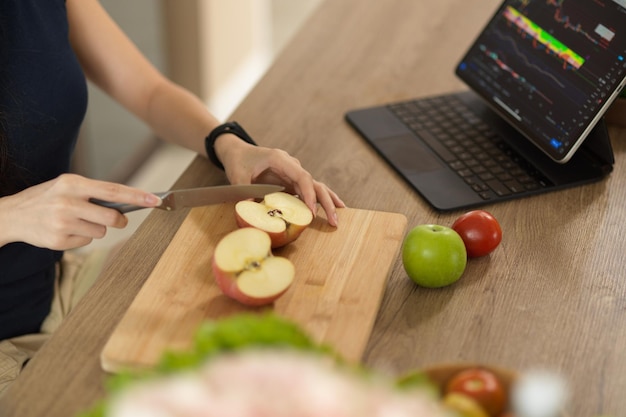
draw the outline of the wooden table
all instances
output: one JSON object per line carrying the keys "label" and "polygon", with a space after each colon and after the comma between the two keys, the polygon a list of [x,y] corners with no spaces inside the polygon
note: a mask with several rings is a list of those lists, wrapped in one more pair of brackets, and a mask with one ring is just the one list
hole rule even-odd
{"label": "wooden table", "polygon": [[[572,416],[621,415],[626,409],[626,271],[626,209],[625,131],[613,127],[610,131],[617,161],[614,172],[602,183],[487,207],[501,221],[505,240],[490,257],[471,260],[460,283],[437,291],[420,288],[409,282],[400,261],[396,261],[364,359],[372,367],[398,372],[442,362],[477,361],[519,370],[538,367],[558,371],[568,379],[572,391],[569,411]],[[457,60],[500,1],[330,0],[323,4],[233,115],[264,145],[284,148],[294,155],[319,179],[331,185],[351,207],[404,213],[411,226],[424,223],[450,224],[459,213],[438,214],[419,198],[343,120],[344,112],[355,107],[462,89],[452,70]],[[106,341],[188,213],[155,211],[142,225],[116,261],[20,377],[0,404],[0,416],[67,417],[87,408],[105,394],[99,356]],[[225,177],[200,158],[178,180],[176,188],[224,183]]]}

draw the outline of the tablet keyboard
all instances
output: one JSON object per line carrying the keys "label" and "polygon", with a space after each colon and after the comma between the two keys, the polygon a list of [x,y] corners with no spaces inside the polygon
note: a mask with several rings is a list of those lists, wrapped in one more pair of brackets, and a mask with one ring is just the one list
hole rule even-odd
{"label": "tablet keyboard", "polygon": [[424,140],[435,153],[444,161],[484,200],[489,200],[497,196],[505,196],[549,186],[550,182],[499,138],[498,134],[480,119],[460,100],[452,96],[443,96],[392,104],[388,108],[415,133]]}

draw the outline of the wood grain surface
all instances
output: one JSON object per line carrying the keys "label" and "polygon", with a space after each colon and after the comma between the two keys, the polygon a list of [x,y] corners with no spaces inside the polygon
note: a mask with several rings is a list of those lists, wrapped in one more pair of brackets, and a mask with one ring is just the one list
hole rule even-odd
{"label": "wood grain surface", "polygon": [[102,367],[108,371],[155,366],[166,350],[183,350],[190,349],[194,333],[203,320],[214,320],[242,312],[270,310],[299,324],[319,343],[328,344],[346,359],[356,363],[360,360],[369,338],[391,268],[397,258],[406,227],[406,216],[397,213],[379,212],[346,208],[339,211],[343,224],[338,228],[329,226],[324,215],[319,215],[297,240],[286,246],[273,251],[275,255],[285,257],[292,261],[296,269],[296,278],[290,289],[270,307],[247,307],[225,296],[216,284],[211,269],[211,259],[215,247],[221,238],[237,228],[233,203],[192,209],[102,351]]}
{"label": "wood grain surface", "polygon": [[[439,290],[422,289],[409,282],[399,260],[395,260],[363,359],[365,365],[392,373],[456,362],[487,364],[519,372],[540,367],[561,373],[568,381],[571,396],[566,410],[571,417],[622,416],[626,407],[626,325],[626,208],[626,130],[611,125],[610,134],[616,158],[615,169],[607,179],[599,183],[485,207],[500,221],[504,235],[500,247],[488,257],[471,260],[459,283]],[[439,213],[430,208],[347,124],[342,116],[352,108],[464,89],[452,71],[457,61],[498,5],[500,1],[330,0],[323,2],[230,119],[239,121],[260,145],[283,148],[299,159],[315,178],[331,186],[351,208],[405,214],[409,228],[420,223],[451,224],[460,213]],[[0,401],[0,416],[23,417],[70,417],[106,396],[100,355],[107,341],[170,244],[188,212],[153,212],[41,352],[31,361],[14,386]],[[174,187],[180,188],[227,183],[225,175],[200,157],[191,164]]]}

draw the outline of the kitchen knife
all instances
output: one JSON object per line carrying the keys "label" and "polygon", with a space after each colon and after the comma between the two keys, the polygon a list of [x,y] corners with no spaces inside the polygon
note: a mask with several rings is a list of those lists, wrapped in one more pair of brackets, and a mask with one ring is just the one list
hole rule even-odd
{"label": "kitchen knife", "polygon": [[[162,205],[153,208],[168,210],[175,210],[190,207],[195,207],[227,202],[232,202],[252,198],[261,198],[270,193],[275,192],[282,191],[285,187],[275,185],[263,184],[254,184],[250,185],[229,185],[173,190],[157,193],[153,193],[162,199]],[[150,207],[137,206],[129,204],[110,202],[91,198],[89,201],[98,205],[115,209],[122,213],[125,213]]]}

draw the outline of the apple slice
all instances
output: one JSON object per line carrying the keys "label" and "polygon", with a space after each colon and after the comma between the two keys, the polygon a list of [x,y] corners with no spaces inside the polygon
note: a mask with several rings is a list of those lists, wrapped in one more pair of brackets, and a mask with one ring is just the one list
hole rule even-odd
{"label": "apple slice", "polygon": [[268,193],[260,203],[249,200],[239,201],[235,206],[236,221],[239,227],[253,227],[267,232],[271,239],[271,248],[278,248],[296,240],[300,235],[311,223],[313,219],[313,214],[306,204],[294,195],[282,192]]}
{"label": "apple slice", "polygon": [[212,268],[217,284],[224,294],[246,305],[255,306],[270,304],[278,298],[289,288],[293,281],[295,273],[294,265],[288,259],[271,255],[271,239],[267,233],[258,229],[248,227],[238,229],[224,236],[218,243],[215,249],[212,260]]}

